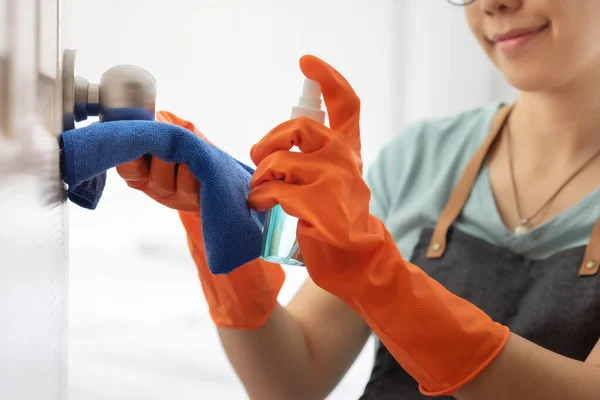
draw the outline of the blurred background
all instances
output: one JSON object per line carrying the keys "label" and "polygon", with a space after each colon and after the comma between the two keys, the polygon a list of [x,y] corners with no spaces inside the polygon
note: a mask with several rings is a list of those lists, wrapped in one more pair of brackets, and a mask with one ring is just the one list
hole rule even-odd
{"label": "blurred background", "polygon": [[[68,16],[63,29],[69,30],[67,47],[77,49],[76,74],[97,82],[104,71],[115,64],[134,64],[145,68],[156,77],[158,85],[158,109],[167,110],[191,121],[222,149],[250,165],[249,148],[272,128],[287,119],[300,94],[304,77],[298,67],[298,57],[308,53],[321,57],[337,69],[348,79],[362,100],[362,126],[363,158],[367,168],[382,147],[415,119],[446,115],[497,100],[511,100],[514,95],[485,57],[467,28],[462,9],[442,0],[379,0],[375,1],[307,0],[301,2],[282,0],[102,0],[68,0]],[[95,212],[69,205],[68,344],[68,395],[71,400],[102,400],[245,399],[244,389],[226,360],[212,323],[177,214],[127,187],[114,171],[110,170],[103,200]],[[370,374],[374,352],[374,340],[370,340],[359,358],[329,399],[355,399],[360,395]],[[304,269],[290,267],[279,299],[286,304],[306,277]]]}

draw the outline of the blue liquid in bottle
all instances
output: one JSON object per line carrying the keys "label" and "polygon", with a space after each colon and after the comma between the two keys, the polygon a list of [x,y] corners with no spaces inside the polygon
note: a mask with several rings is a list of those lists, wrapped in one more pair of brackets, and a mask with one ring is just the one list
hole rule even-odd
{"label": "blue liquid in bottle", "polygon": [[296,237],[298,219],[285,213],[279,204],[267,211],[264,227],[261,259],[262,258],[267,261],[284,265],[299,266],[304,266]]}

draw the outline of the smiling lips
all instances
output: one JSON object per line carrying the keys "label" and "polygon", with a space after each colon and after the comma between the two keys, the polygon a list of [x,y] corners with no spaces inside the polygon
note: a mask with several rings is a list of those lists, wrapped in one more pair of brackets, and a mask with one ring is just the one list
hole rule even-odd
{"label": "smiling lips", "polygon": [[536,37],[549,26],[545,24],[541,26],[513,29],[505,33],[493,35],[489,40],[502,50],[507,51],[515,50],[521,47]]}

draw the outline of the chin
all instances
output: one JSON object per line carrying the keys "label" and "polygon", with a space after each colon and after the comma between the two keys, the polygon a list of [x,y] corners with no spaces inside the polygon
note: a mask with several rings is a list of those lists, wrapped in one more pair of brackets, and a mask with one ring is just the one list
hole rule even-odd
{"label": "chin", "polygon": [[519,91],[528,92],[547,92],[556,90],[565,84],[567,80],[565,74],[557,73],[558,71],[547,68],[548,63],[539,63],[539,65],[533,65],[529,63],[529,65],[514,65],[499,67],[500,71],[509,84]]}
{"label": "chin", "polygon": [[551,91],[560,86],[554,79],[536,74],[519,73],[517,74],[504,74],[505,79],[507,80],[509,84],[519,91],[526,92],[542,92]]}

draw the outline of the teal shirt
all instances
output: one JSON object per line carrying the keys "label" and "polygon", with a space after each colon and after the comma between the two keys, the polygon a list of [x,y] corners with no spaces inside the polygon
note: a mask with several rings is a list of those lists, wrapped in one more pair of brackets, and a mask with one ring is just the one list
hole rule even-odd
{"label": "teal shirt", "polygon": [[[372,193],[370,212],[381,219],[395,239],[404,258],[409,260],[421,231],[425,227],[433,228],[467,164],[490,131],[493,118],[501,103],[495,103],[487,106],[469,110],[450,117],[427,119],[411,124],[404,132],[383,148],[365,176]],[[573,247],[587,244],[595,222],[600,216],[600,187],[563,213],[525,234],[516,235],[506,228],[497,210],[489,179],[487,164],[484,163],[465,206],[454,227],[466,233],[531,259],[544,259],[557,252]]]}

